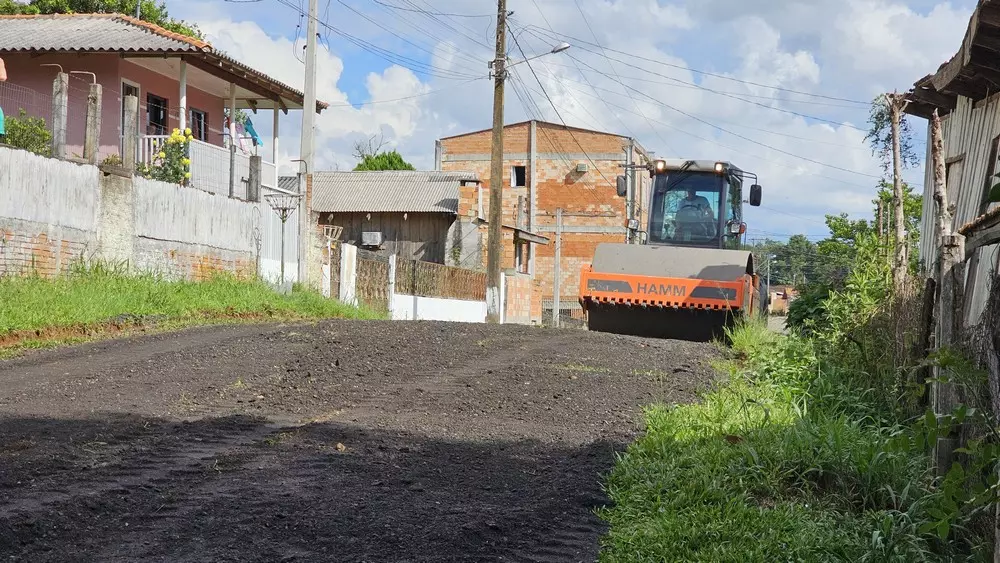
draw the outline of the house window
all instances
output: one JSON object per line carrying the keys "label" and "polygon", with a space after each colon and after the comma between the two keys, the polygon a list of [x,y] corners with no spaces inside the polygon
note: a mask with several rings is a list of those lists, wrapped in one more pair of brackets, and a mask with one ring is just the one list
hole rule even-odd
{"label": "house window", "polygon": [[168,130],[168,103],[166,99],[152,94],[147,94],[147,135],[166,135]]}
{"label": "house window", "polygon": [[203,142],[208,142],[208,122],[207,115],[204,111],[192,108],[190,111],[189,126],[192,132],[192,137]]}
{"label": "house window", "polygon": [[512,187],[526,187],[526,166],[513,166],[512,169],[511,179],[511,183]]}

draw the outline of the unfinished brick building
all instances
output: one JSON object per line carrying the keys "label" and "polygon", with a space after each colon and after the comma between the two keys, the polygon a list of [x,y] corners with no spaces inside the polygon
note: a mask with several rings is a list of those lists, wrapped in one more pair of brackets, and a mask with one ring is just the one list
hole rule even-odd
{"label": "unfinished brick building", "polygon": [[[627,172],[623,165],[630,163],[646,164],[650,157],[635,139],[617,134],[574,128],[552,123],[533,120],[504,126],[504,172],[503,183],[504,267],[530,277],[532,286],[532,322],[550,323],[553,307],[557,211],[562,210],[560,253],[560,310],[563,321],[583,318],[577,299],[581,267],[592,259],[596,246],[602,242],[626,242],[629,199],[617,195],[616,178],[621,175],[630,175],[636,202],[643,202],[650,185],[648,174]],[[481,180],[480,186],[462,190],[458,215],[477,231],[479,254],[473,258],[485,267],[488,228],[492,130],[484,130],[445,138],[436,143],[436,164],[438,169],[448,171],[474,171]],[[636,205],[632,217],[641,219],[643,211]],[[548,238],[548,243],[539,243],[532,235]]]}

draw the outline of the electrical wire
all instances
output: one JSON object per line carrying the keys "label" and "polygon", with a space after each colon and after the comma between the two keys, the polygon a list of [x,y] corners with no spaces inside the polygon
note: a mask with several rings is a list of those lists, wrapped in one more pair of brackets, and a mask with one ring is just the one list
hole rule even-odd
{"label": "electrical wire", "polygon": [[[468,80],[479,76],[439,68],[427,63],[401,55],[392,52],[345,32],[340,29],[317,17],[316,20],[318,24],[342,37],[358,47],[387,61],[409,69],[415,72],[444,79],[455,80]],[[290,8],[300,15],[310,16],[289,0],[276,0],[280,3]]]}
{"label": "electrical wire", "polygon": [[[704,71],[641,56],[635,54],[609,48],[606,50],[636,59],[664,66],[730,81],[783,92],[836,101],[846,102],[859,105],[870,106],[872,102],[818,94],[759,83],[710,72]],[[564,40],[568,39],[577,43],[599,46],[584,40],[561,33],[550,31]],[[533,25],[527,26],[536,29],[544,33],[546,29]]]}
{"label": "electrical wire", "polygon": [[494,14],[484,14],[480,15],[474,14],[459,14],[453,13],[433,12],[425,10],[403,7],[378,0],[371,0],[376,4],[381,5],[396,10],[419,13],[425,15],[453,17],[478,18],[493,18]]}

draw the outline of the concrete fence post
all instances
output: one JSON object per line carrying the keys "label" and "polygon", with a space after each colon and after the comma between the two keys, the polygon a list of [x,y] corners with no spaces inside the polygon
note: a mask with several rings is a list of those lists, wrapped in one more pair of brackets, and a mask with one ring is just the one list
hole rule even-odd
{"label": "concrete fence post", "polygon": [[507,273],[501,271],[499,289],[499,302],[500,300],[499,310],[500,324],[506,324],[507,294]]}
{"label": "concrete fence post", "polygon": [[340,274],[340,300],[346,304],[353,305],[357,305],[356,283],[357,271],[357,247],[347,244],[341,244],[341,251]]}
{"label": "concrete fence post", "polygon": [[102,115],[101,116],[102,98],[102,85],[96,84],[90,84],[87,104],[86,117],[86,126],[83,157],[89,164],[96,164],[100,145],[100,139]]}
{"label": "concrete fence post", "polygon": [[54,158],[66,158],[66,135],[68,111],[69,77],[67,73],[59,72],[53,82],[52,109],[52,126],[51,153]]}
{"label": "concrete fence post", "polygon": [[397,259],[396,253],[389,256],[388,283],[388,306],[390,319],[394,319],[393,303],[396,292],[396,281]]}
{"label": "concrete fence post", "polygon": [[124,119],[122,137],[122,165],[127,170],[135,170],[137,162],[137,155],[138,141],[137,137],[138,99],[136,96],[129,95],[124,98]]}
{"label": "concrete fence post", "polygon": [[246,196],[248,201],[259,202],[261,190],[262,157],[255,155],[250,157],[249,162],[249,173]]}

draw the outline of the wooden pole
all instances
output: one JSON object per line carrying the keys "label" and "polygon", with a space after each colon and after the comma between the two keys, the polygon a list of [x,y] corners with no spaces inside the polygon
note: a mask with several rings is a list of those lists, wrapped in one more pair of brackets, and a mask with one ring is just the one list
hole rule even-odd
{"label": "wooden pole", "polygon": [[951,234],[953,210],[949,203],[947,192],[946,163],[944,157],[943,137],[940,118],[935,108],[931,122],[932,161],[934,176],[934,200],[936,204],[937,216],[937,235],[941,241],[946,236]]}
{"label": "wooden pole", "polygon": [[883,236],[884,230],[884,203],[880,198],[878,202],[877,215],[877,231],[880,242]]}
{"label": "wooden pole", "polygon": [[891,121],[893,164],[893,203],[895,234],[894,239],[895,257],[893,267],[893,285],[897,294],[901,294],[905,287],[907,271],[907,252],[908,248],[905,238],[904,194],[902,181],[901,162],[901,145],[900,130],[902,113],[906,105],[905,96],[896,93],[886,95],[886,100],[890,111]]}
{"label": "wooden pole", "polygon": [[89,86],[88,100],[86,114],[86,126],[84,146],[84,159],[91,164],[96,164],[100,145],[101,123],[102,85],[95,83]]}
{"label": "wooden pole", "polygon": [[53,157],[60,158],[65,158],[66,154],[66,134],[68,111],[68,82],[69,76],[67,73],[59,72],[53,82],[52,113],[52,127],[51,152]]}
{"label": "wooden pole", "polygon": [[503,241],[502,227],[503,161],[503,150],[504,91],[506,52],[506,19],[507,15],[506,0],[498,0],[498,9],[496,33],[496,51],[492,69],[494,77],[493,125],[491,151],[490,196],[488,227],[487,271],[487,323],[500,323],[500,283]]}
{"label": "wooden pole", "polygon": [[[943,142],[940,119],[936,109],[932,117],[931,135],[932,159],[934,174],[934,198],[936,205],[938,237],[941,245],[939,253],[940,269],[939,275],[940,295],[938,306],[937,345],[938,350],[950,347],[960,338],[963,324],[961,312],[959,308],[962,298],[964,280],[963,263],[965,259],[964,236],[952,233],[951,221],[952,211],[948,202]],[[958,398],[954,382],[941,381],[943,369],[936,366],[934,370],[935,381],[932,387],[932,403],[935,414],[939,416],[951,414],[958,405]],[[946,474],[951,467],[957,442],[957,428],[947,435],[939,437],[934,447],[934,468],[938,475]]]}

